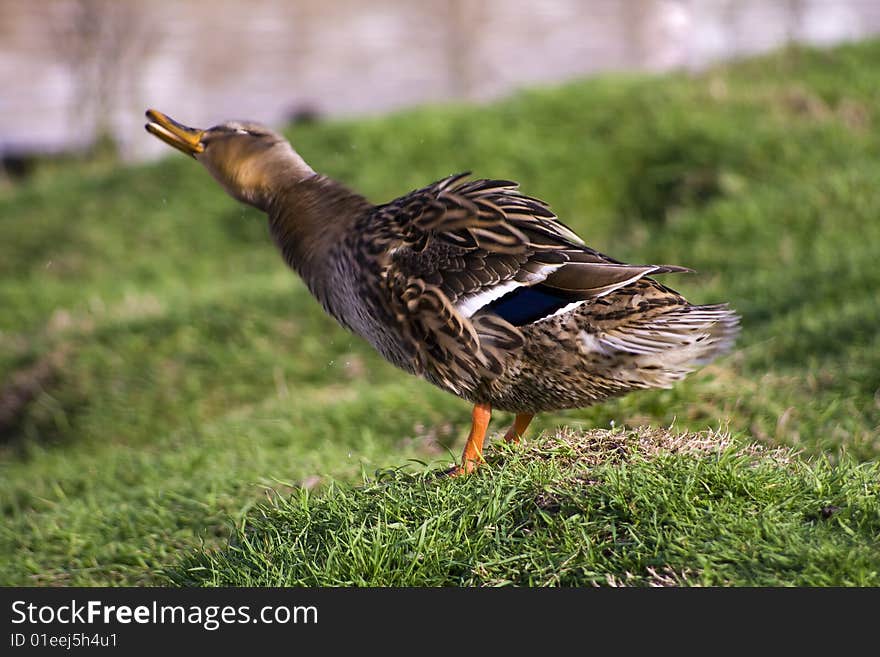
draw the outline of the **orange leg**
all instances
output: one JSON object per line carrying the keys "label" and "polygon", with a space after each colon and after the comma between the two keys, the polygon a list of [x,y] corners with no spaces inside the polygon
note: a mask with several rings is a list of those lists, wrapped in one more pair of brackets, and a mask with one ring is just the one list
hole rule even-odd
{"label": "orange leg", "polygon": [[509,443],[517,443],[524,434],[524,433],[534,416],[533,414],[525,413],[517,413],[513,424],[504,436],[504,440]]}
{"label": "orange leg", "polygon": [[482,452],[483,444],[491,416],[491,406],[487,404],[475,404],[472,415],[472,426],[462,456],[462,463],[451,472],[452,476],[472,473],[482,460]]}

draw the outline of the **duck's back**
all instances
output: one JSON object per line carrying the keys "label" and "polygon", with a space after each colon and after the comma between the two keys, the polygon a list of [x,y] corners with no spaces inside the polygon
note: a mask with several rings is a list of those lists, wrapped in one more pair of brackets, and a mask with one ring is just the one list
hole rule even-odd
{"label": "duck's back", "polygon": [[[670,265],[627,265],[589,248],[540,201],[520,194],[512,182],[489,180],[466,181],[455,175],[379,207],[323,178],[309,187],[300,186],[285,212],[314,217],[309,222],[285,220],[287,213],[270,221],[277,241],[325,308],[339,322],[367,340],[392,363],[474,403],[488,403],[500,409],[527,412],[584,406],[638,388],[667,387],[731,346],[737,330],[737,315],[724,306],[692,306],[680,295],[649,276],[689,270]],[[322,235],[320,252],[306,242],[288,239],[284,229],[305,225]],[[336,239],[323,232],[333,227]]]}

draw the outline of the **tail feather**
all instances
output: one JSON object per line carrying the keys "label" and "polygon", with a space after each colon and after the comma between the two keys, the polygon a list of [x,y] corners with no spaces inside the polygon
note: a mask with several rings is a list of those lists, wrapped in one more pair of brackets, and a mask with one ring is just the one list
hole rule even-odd
{"label": "tail feather", "polygon": [[739,332],[739,316],[725,304],[698,306],[682,306],[633,323],[627,323],[605,330],[596,337],[603,350],[614,352],[620,356],[628,356],[625,369],[637,372],[640,383],[647,387],[668,387],[698,367],[708,363],[731,349]]}

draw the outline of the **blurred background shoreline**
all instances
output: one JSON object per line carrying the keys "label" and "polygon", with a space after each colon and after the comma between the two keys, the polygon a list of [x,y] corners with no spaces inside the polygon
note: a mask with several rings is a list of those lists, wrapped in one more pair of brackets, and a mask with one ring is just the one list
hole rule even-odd
{"label": "blurred background shoreline", "polygon": [[521,86],[548,84],[605,71],[699,70],[719,60],[767,51],[790,42],[825,45],[864,38],[880,30],[880,2],[869,0],[571,0],[431,0],[416,3],[392,0],[365,3],[352,0],[258,0],[246,3],[231,0],[136,3],[107,0],[0,0],[0,155],[10,176],[31,157],[83,152],[103,144],[127,162],[162,156],[166,149],[141,131],[144,107],[157,106],[195,125],[209,125],[232,117],[253,119],[276,125],[328,116],[370,115],[424,103],[457,100],[484,102],[507,94]]}

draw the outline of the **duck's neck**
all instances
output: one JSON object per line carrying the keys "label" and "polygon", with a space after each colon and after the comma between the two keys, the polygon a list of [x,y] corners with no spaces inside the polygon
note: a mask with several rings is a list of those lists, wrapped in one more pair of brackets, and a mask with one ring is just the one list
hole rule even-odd
{"label": "duck's neck", "polygon": [[373,207],[365,198],[349,190],[339,183],[327,177],[316,174],[302,179],[291,179],[276,188],[276,192],[270,198],[265,209],[269,216],[270,232],[287,263],[298,272],[312,292],[326,307],[334,280],[334,264],[329,256],[333,250],[353,228],[356,221]]}

